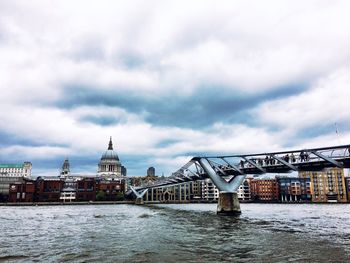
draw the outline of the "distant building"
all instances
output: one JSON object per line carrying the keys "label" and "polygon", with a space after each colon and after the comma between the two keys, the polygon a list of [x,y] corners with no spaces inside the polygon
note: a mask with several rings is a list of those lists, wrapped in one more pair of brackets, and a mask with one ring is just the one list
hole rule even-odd
{"label": "distant building", "polygon": [[95,201],[96,199],[97,183],[95,179],[96,178],[92,178],[84,177],[76,181],[76,201]]}
{"label": "distant building", "polygon": [[105,180],[101,179],[103,180],[98,180],[96,184],[96,200],[99,201],[119,201],[124,199],[125,180],[116,180],[118,181],[110,180]]}
{"label": "distant building", "polygon": [[250,187],[251,193],[251,197],[253,201],[274,202],[278,201],[279,199],[279,189],[278,184],[276,179],[272,179],[258,178],[259,179],[255,179],[251,180]]}
{"label": "distant building", "polygon": [[200,200],[202,195],[202,187],[201,189],[202,184],[201,181],[198,180],[196,181],[191,182],[191,194],[190,199],[193,200]]}
{"label": "distant building", "polygon": [[36,188],[34,201],[37,202],[60,202],[61,192],[64,186],[64,181],[61,179],[57,177],[38,177],[35,182]]}
{"label": "distant building", "polygon": [[[186,202],[194,200],[201,200],[201,181],[190,181],[192,182],[187,182],[170,186],[161,187],[157,188],[150,188],[144,198],[145,201],[149,201],[172,202]],[[154,177],[149,177],[152,178]]]}
{"label": "distant building", "polygon": [[76,182],[77,178],[72,177],[70,174],[70,164],[68,159],[65,159],[63,163],[62,168],[60,174],[60,179],[62,179],[64,183],[63,182],[63,187],[61,190],[60,197],[60,201],[67,202],[71,202],[76,200]]}
{"label": "distant building", "polygon": [[20,181],[13,183],[10,184],[9,189],[9,197],[8,201],[13,203],[22,202],[32,202],[34,201],[35,189],[35,181],[30,179],[24,178],[23,177]]}
{"label": "distant building", "polygon": [[65,159],[64,163],[63,163],[60,175],[63,177],[68,176],[70,173],[70,164],[68,159]]}
{"label": "distant building", "polygon": [[218,200],[219,195],[219,191],[218,189],[211,180],[212,179],[206,179],[201,181],[201,194],[202,200],[212,201],[213,200]]}
{"label": "distant building", "polygon": [[123,176],[127,176],[127,168],[126,167],[122,165],[121,168],[121,175]]}
{"label": "distant building", "polygon": [[134,177],[129,177],[126,179],[126,183],[129,185],[134,186],[140,186],[148,184],[151,184],[159,179],[159,177],[157,176],[132,176]]}
{"label": "distant building", "polygon": [[[192,181],[165,187],[153,188],[149,189],[145,198],[146,201],[176,202],[183,202],[204,200],[207,201],[217,200],[218,198],[219,191],[211,181],[212,180],[208,179],[204,181]],[[144,178],[154,178],[148,176]]]}
{"label": "distant building", "polygon": [[311,202],[311,195],[310,178],[288,177],[277,177],[277,181],[279,186],[279,195],[280,193],[279,200],[282,202]]}
{"label": "distant building", "polygon": [[29,162],[25,162],[22,164],[0,164],[0,176],[11,177],[25,177],[29,178],[31,176],[32,164]]}
{"label": "distant building", "polygon": [[147,176],[155,176],[155,168],[153,167],[149,167],[147,170]]}
{"label": "distant building", "polygon": [[169,202],[178,200],[178,197],[177,192],[178,194],[177,188],[179,187],[177,184],[176,186],[172,186],[160,188],[153,188],[149,189],[144,198],[145,198],[146,201],[152,201]]}
{"label": "distant building", "polygon": [[122,174],[122,166],[117,153],[113,150],[113,146],[112,139],[111,137],[110,139],[107,151],[103,154],[100,161],[98,165],[98,168],[97,175],[106,179],[120,178],[126,175],[126,170],[125,166],[124,174]]}
{"label": "distant building", "polygon": [[60,200],[64,202],[71,202],[76,200],[77,188],[77,179],[72,177],[68,177],[63,180],[64,182],[62,189],[61,188]]}
{"label": "distant building", "polygon": [[345,177],[346,190],[347,196],[347,201],[350,202],[350,177]]}
{"label": "distant building", "polygon": [[310,178],[310,189],[312,197],[312,202],[347,202],[346,187],[344,173],[344,169],[336,168],[326,168],[324,171],[318,172],[309,171],[299,172],[299,177],[304,178]]}
{"label": "distant building", "polygon": [[239,187],[237,191],[237,195],[239,200],[242,201],[250,201],[251,199],[250,183],[249,179],[245,179],[241,185]]}
{"label": "distant building", "polygon": [[25,162],[22,164],[0,164],[0,202],[4,202],[8,200],[9,196],[9,190],[10,184],[22,182],[24,177],[25,178],[30,178],[31,176],[32,164],[29,162]]}

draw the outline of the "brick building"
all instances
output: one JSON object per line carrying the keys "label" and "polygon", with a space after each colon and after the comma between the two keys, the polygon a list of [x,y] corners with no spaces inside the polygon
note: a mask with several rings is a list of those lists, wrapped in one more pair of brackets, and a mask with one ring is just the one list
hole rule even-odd
{"label": "brick building", "polygon": [[60,202],[60,198],[61,192],[64,186],[64,181],[58,178],[46,178],[38,177],[35,184],[36,184],[35,190],[36,190],[34,201],[39,202]]}
{"label": "brick building", "polygon": [[310,178],[310,189],[312,198],[312,202],[346,202],[347,200],[346,187],[344,173],[344,169],[336,168],[327,168],[323,171],[317,172],[311,171],[299,172],[299,177],[304,178]]}
{"label": "brick building", "polygon": [[125,181],[123,180],[99,180],[97,181],[96,182],[96,200],[99,201],[114,201],[123,200],[124,198]]}
{"label": "brick building", "polygon": [[250,185],[251,197],[253,201],[273,202],[279,200],[279,189],[278,184],[276,179],[266,179],[261,178],[257,179],[253,179],[250,181]]}
{"label": "brick building", "polygon": [[282,202],[310,202],[311,200],[310,178],[288,177],[276,177],[279,187],[279,200]]}
{"label": "brick building", "polygon": [[32,202],[34,201],[35,189],[35,182],[36,181],[24,178],[22,180],[14,183],[10,184],[9,189],[9,199],[8,201],[13,203],[22,202]]}
{"label": "brick building", "polygon": [[96,199],[96,190],[97,188],[95,178],[82,178],[76,182],[76,188],[77,186],[76,193],[76,200],[79,201],[95,201]]}

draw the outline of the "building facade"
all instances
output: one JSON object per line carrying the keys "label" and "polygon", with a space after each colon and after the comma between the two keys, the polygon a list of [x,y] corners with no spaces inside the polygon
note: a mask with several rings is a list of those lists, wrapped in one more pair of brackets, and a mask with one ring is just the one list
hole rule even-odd
{"label": "building facade", "polygon": [[149,201],[170,202],[187,202],[197,200],[201,200],[201,181],[191,181],[193,182],[188,182],[180,184],[170,186],[166,187],[154,188],[149,189],[147,193],[144,198],[145,201]]}
{"label": "building facade", "polygon": [[241,185],[239,187],[237,191],[237,195],[239,200],[242,201],[250,201],[251,199],[250,183],[250,179],[245,179]]}
{"label": "building facade", "polygon": [[94,178],[83,177],[76,181],[76,201],[96,201],[97,183],[95,179],[96,178]]}
{"label": "building facade", "polygon": [[36,187],[35,192],[35,196],[34,201],[37,202],[60,202],[60,200],[61,192],[64,186],[64,180],[61,179],[56,177],[38,177],[35,183]]}
{"label": "building facade", "polygon": [[251,197],[253,201],[272,202],[278,201],[279,199],[279,189],[278,184],[276,179],[269,179],[260,178],[256,179],[252,179],[250,183]]}
{"label": "building facade", "polygon": [[276,176],[279,187],[279,200],[282,202],[311,202],[311,187],[310,178],[288,177],[277,177]]}
{"label": "building facade", "polygon": [[147,170],[147,176],[155,176],[155,168],[153,167],[149,167]]}
{"label": "building facade", "polygon": [[344,170],[339,168],[327,168],[323,171],[319,172],[305,171],[307,172],[299,172],[299,177],[304,178],[310,178],[310,190],[312,198],[312,202],[322,202],[320,203],[329,202],[347,202],[346,186],[345,181]]}
{"label": "building facade", "polygon": [[31,177],[32,165],[30,162],[25,162],[22,164],[0,164],[0,202],[5,202],[9,200],[9,194],[10,184],[17,183],[21,183],[23,178],[29,178]]}
{"label": "building facade", "polygon": [[347,201],[350,202],[350,177],[345,177],[346,190],[347,194]]}
{"label": "building facade", "polygon": [[124,188],[125,190],[124,180],[109,180],[99,179],[96,183],[96,200],[99,201],[119,201],[124,200]]}
{"label": "building facade", "polygon": [[9,197],[8,201],[13,203],[24,202],[32,202],[34,201],[35,189],[35,181],[30,179],[24,178],[23,177],[20,181],[10,184],[9,189]]}
{"label": "building facade", "polygon": [[32,165],[31,162],[25,162],[22,164],[0,164],[0,176],[13,177],[25,177],[30,178],[32,169]]}
{"label": "building facade", "polygon": [[62,168],[60,174],[60,179],[63,180],[63,187],[61,191],[60,197],[60,201],[65,202],[71,202],[76,200],[76,178],[73,178],[70,174],[70,164],[68,159],[65,159],[64,164],[63,162]]}
{"label": "building facade", "polygon": [[219,191],[218,189],[211,180],[212,179],[206,179],[201,181],[201,196],[202,200],[211,201],[218,200],[219,196]]}

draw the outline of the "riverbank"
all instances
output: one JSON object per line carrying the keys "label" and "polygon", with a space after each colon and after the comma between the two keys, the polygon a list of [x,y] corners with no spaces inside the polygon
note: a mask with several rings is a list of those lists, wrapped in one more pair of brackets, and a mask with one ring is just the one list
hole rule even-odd
{"label": "riverbank", "polygon": [[[71,205],[114,205],[131,204],[135,204],[135,201],[83,201],[79,202],[28,202],[6,203],[0,203],[0,207],[3,206],[57,206],[66,205],[70,206]],[[164,202],[156,201],[145,201],[144,204],[202,204],[206,204],[217,203],[217,200],[193,200],[189,201],[168,201]],[[350,204],[347,202],[322,202],[324,203],[319,202],[315,203],[311,202],[288,202],[284,203],[280,202],[260,202],[244,201],[240,201],[241,204],[284,204],[288,205],[309,204]]]}
{"label": "riverbank", "polygon": [[0,203],[0,206],[51,206],[70,205],[103,205],[122,204],[134,204],[134,201],[83,201],[81,202],[32,202],[12,203]]}

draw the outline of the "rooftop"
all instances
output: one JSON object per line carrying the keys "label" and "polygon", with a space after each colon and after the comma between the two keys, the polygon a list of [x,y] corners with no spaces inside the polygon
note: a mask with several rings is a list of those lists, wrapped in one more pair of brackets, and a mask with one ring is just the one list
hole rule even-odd
{"label": "rooftop", "polygon": [[23,168],[23,164],[0,164],[0,168]]}

